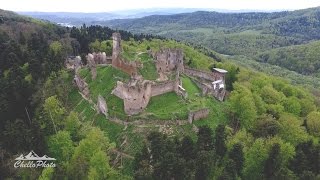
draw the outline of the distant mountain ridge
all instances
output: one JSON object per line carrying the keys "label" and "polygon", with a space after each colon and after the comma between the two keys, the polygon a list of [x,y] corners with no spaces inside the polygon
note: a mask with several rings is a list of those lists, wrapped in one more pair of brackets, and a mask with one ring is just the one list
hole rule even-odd
{"label": "distant mountain ridge", "polygon": [[[154,15],[136,19],[120,19],[112,20],[105,22],[105,26],[106,25],[117,28],[127,28],[135,32],[139,27],[143,31],[149,26],[163,27],[163,25],[172,24],[176,24],[180,25],[182,29],[189,29],[203,27],[218,27],[231,28],[234,30],[235,28],[248,29],[255,29],[262,30],[267,27],[272,26],[267,30],[272,31],[271,28],[278,28],[282,33],[287,29],[281,29],[281,23],[288,21],[296,24],[294,25],[319,25],[320,7],[307,9],[294,11],[268,12],[255,12],[233,13],[225,13],[210,11],[200,11],[170,15]],[[305,23],[301,20],[306,20],[306,24],[302,24]],[[313,18],[318,19],[315,22]]]}
{"label": "distant mountain ridge", "polygon": [[88,13],[78,12],[23,12],[18,12],[18,14],[29,16],[35,18],[47,20],[58,23],[67,23],[75,25],[82,25],[83,23],[90,24],[97,21],[104,21],[116,19],[129,19],[140,18],[148,16],[157,15],[171,15],[183,13],[190,13],[198,11],[212,11],[224,13],[232,13],[255,12],[273,12],[284,11],[282,10],[249,10],[251,9],[245,10],[232,10],[222,9],[200,8],[148,8],[144,9],[121,10],[109,12],[92,12]]}
{"label": "distant mountain ridge", "polygon": [[[95,23],[117,29],[122,29],[130,31],[134,33],[149,33],[204,46],[217,52],[228,55],[244,55],[258,60],[256,55],[263,52],[278,48],[306,44],[316,40],[320,40],[320,7],[306,9],[293,11],[271,12],[222,13],[218,12],[199,11],[195,12],[170,15],[155,15],[134,19],[123,19],[95,22]],[[300,58],[286,58],[280,63],[273,63],[294,71],[304,74],[312,75],[318,72],[318,63],[311,63],[309,67],[304,67],[304,58],[313,59],[317,58],[304,55]],[[299,66],[292,66],[290,60],[294,60]],[[266,62],[271,62],[271,60],[266,60]],[[287,60],[289,62],[282,62]],[[284,49],[280,49],[282,52]],[[291,54],[283,53],[287,55]]]}

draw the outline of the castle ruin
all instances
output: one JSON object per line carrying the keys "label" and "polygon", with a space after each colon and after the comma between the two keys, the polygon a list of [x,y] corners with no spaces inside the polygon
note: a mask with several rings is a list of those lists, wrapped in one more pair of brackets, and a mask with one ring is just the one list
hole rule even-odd
{"label": "castle ruin", "polygon": [[[152,54],[158,75],[157,81],[144,80],[142,76],[138,74],[138,70],[141,66],[140,62],[136,61],[129,62],[122,59],[121,54],[122,50],[121,43],[121,37],[119,33],[113,33],[113,46],[112,57],[107,57],[104,52],[94,53],[87,55],[87,66],[91,69],[92,79],[95,79],[97,75],[96,66],[100,64],[110,65],[130,75],[131,77],[130,81],[126,83],[118,81],[116,86],[111,93],[123,100],[124,104],[124,110],[126,114],[131,115],[137,114],[143,111],[147,106],[150,100],[150,98],[156,96],[170,92],[174,92],[178,95],[185,97],[187,96],[186,90],[182,87],[182,82],[179,75],[182,73],[190,77],[202,91],[203,95],[210,95],[223,102],[226,93],[225,86],[225,74],[228,72],[222,69],[213,68],[211,73],[191,68],[184,66],[183,59],[183,53],[181,49],[175,49],[165,48]],[[76,74],[74,80],[80,91],[85,97],[89,96],[88,84]],[[189,122],[207,117],[209,113],[209,109],[203,109],[189,113]],[[97,106],[100,113],[107,115],[107,105],[105,100],[99,95]],[[75,61],[68,61],[70,65],[69,66],[75,67],[79,66],[79,58]],[[172,76],[176,77],[172,80]]]}
{"label": "castle ruin", "polygon": [[183,58],[183,53],[181,49],[173,49],[165,48],[167,49],[162,49],[154,54],[155,63],[158,75],[159,75],[159,81],[164,81],[168,80],[168,79],[167,75],[173,71],[182,72],[184,71]]}
{"label": "castle ruin", "polygon": [[121,37],[120,33],[115,32],[112,36],[113,38],[113,43],[112,62],[112,66],[134,77],[135,76],[137,75],[137,69],[139,65],[138,64],[136,61],[130,62],[129,62],[122,60],[120,55],[122,51],[121,42]]}
{"label": "castle ruin", "polygon": [[189,112],[188,116],[188,120],[191,125],[194,121],[199,120],[205,118],[209,115],[209,109],[205,108],[204,109],[200,109],[196,111],[193,111]]}
{"label": "castle ruin", "polygon": [[81,94],[86,98],[90,97],[89,96],[89,92],[90,94],[88,84],[77,74],[75,74],[74,81],[75,84],[78,88]]}
{"label": "castle ruin", "polygon": [[116,96],[124,100],[124,109],[127,114],[132,115],[137,114],[143,111],[147,106],[151,97],[156,96],[170,92],[174,92],[179,95],[186,96],[186,92],[182,87],[182,83],[178,76],[175,80],[158,83],[152,81],[140,79],[131,79],[128,83],[124,83],[120,81],[117,82],[117,87],[111,92]]}
{"label": "castle ruin", "polygon": [[194,81],[201,90],[203,95],[211,95],[220,101],[223,101],[226,93],[225,84],[225,75],[228,71],[221,69],[217,68],[213,68],[211,73],[195,69],[185,67],[184,72],[187,75],[193,78]]}
{"label": "castle ruin", "polygon": [[97,106],[96,104],[97,110],[97,111],[103,114],[107,117],[108,115],[108,110],[106,102],[104,98],[100,95],[98,97]]}

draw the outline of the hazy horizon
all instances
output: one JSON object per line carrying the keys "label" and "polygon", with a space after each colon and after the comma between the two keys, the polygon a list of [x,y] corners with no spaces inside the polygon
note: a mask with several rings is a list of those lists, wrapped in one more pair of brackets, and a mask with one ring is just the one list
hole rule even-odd
{"label": "hazy horizon", "polygon": [[[227,12],[273,12],[288,11],[301,10],[299,9],[268,9],[264,10],[260,9],[238,9],[234,10],[230,9],[212,8],[182,8],[174,7],[171,7],[167,8],[143,8],[131,9],[127,9],[111,11],[101,11],[93,12],[73,11],[20,11],[8,10],[10,11],[25,13],[85,13],[89,14],[100,13],[112,13],[110,14],[121,12],[121,13],[126,12],[130,12],[146,10],[146,12],[159,12],[167,10],[176,10],[174,9],[184,10],[189,11],[187,10],[194,11],[208,11]],[[303,8],[301,9],[305,9],[307,8]],[[9,9],[5,9],[3,10],[7,10]],[[312,8],[314,7],[309,7]]]}
{"label": "hazy horizon", "polygon": [[54,0],[45,0],[41,1],[37,0],[27,0],[29,1],[17,0],[5,1],[1,0],[1,4],[0,9],[9,10],[19,12],[71,12],[94,13],[124,11],[143,9],[172,9],[176,8],[189,9],[216,9],[234,11],[270,11],[295,10],[316,7],[320,6],[320,0],[297,0],[293,3],[288,0],[267,0],[226,0],[222,1],[216,0],[204,0],[190,1],[178,0],[174,1],[166,0],[161,1],[149,0],[134,1],[126,0],[119,0],[114,3],[114,1],[90,0],[91,1],[78,0],[77,2],[73,1]]}

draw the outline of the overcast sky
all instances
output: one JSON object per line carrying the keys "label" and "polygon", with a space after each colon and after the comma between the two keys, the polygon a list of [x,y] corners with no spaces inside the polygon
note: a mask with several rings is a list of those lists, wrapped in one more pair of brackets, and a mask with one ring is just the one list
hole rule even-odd
{"label": "overcast sky", "polygon": [[0,0],[0,9],[16,11],[34,11],[57,12],[108,12],[112,11],[133,9],[154,8],[211,8],[215,9],[238,10],[281,10],[285,9],[287,10],[302,9],[312,7],[320,6],[320,0]]}

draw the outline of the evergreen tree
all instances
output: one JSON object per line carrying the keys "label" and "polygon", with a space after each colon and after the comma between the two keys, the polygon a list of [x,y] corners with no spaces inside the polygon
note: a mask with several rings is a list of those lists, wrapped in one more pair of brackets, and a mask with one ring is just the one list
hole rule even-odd
{"label": "evergreen tree", "polygon": [[210,178],[214,163],[214,156],[212,152],[213,151],[209,151],[201,150],[203,151],[198,151],[197,155],[196,164],[195,175],[195,179],[200,180],[205,180],[210,179]]}
{"label": "evergreen tree", "polygon": [[198,151],[204,150],[205,151],[209,151],[214,150],[214,142],[213,135],[212,131],[209,126],[201,126],[199,129],[198,136],[197,147]]}
{"label": "evergreen tree", "polygon": [[144,145],[141,151],[136,154],[135,157],[133,165],[134,173],[134,178],[140,180],[146,179],[150,179],[152,178],[152,174],[153,172],[151,166],[152,168],[151,161],[151,154],[150,154],[146,145]]}
{"label": "evergreen tree", "polygon": [[235,165],[235,167],[237,175],[241,176],[242,168],[243,170],[244,161],[245,159],[244,158],[243,147],[241,143],[237,143],[235,144],[234,144],[230,152],[229,153],[229,158],[234,161]]}
{"label": "evergreen tree", "polygon": [[195,156],[196,151],[195,150],[195,146],[193,140],[192,141],[191,137],[187,136],[182,139],[181,144],[178,151],[185,160],[190,161],[188,160],[192,160],[194,159],[196,155]]}
{"label": "evergreen tree", "polygon": [[236,168],[237,168],[236,164],[233,160],[229,159],[227,162],[222,174],[217,178],[220,180],[236,180],[237,178],[237,172]]}
{"label": "evergreen tree", "polygon": [[309,142],[304,142],[297,145],[296,150],[296,154],[294,158],[291,162],[290,165],[290,169],[301,178],[304,177],[310,177],[318,175],[320,172],[320,147],[319,145],[315,145],[312,141],[307,141]]}
{"label": "evergreen tree", "polygon": [[225,154],[227,150],[225,141],[226,137],[225,132],[225,126],[220,124],[219,124],[216,129],[215,132],[215,140],[214,138],[215,146],[216,154],[220,156],[222,159]]}
{"label": "evergreen tree", "polygon": [[277,179],[279,171],[281,166],[280,167],[281,162],[279,162],[280,149],[280,145],[278,144],[274,144],[272,147],[270,153],[269,151],[269,156],[266,161],[265,164],[264,168],[264,172],[265,178],[269,180],[276,179]]}

